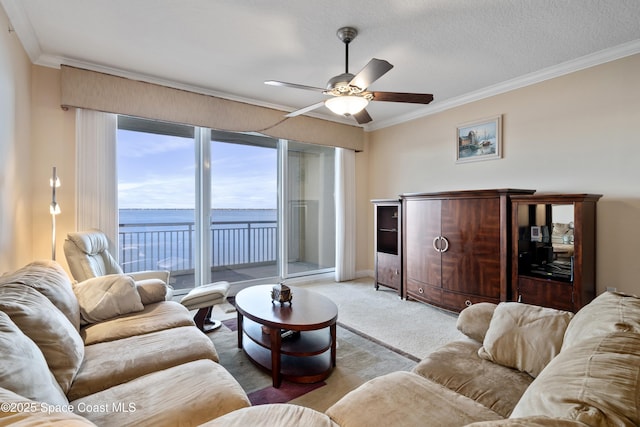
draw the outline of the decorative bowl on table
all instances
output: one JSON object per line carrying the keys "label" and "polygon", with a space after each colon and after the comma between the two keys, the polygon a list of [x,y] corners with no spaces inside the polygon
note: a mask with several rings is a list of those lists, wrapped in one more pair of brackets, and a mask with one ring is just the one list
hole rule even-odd
{"label": "decorative bowl on table", "polygon": [[278,302],[282,305],[287,302],[291,305],[292,295],[291,289],[287,286],[281,283],[281,284],[274,285],[272,289],[271,294],[272,303]]}

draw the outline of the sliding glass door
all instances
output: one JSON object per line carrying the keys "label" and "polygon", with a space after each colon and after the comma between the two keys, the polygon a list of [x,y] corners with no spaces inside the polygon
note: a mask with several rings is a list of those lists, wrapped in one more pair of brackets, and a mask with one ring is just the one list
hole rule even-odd
{"label": "sliding glass door", "polygon": [[334,148],[276,139],[256,134],[234,133],[121,116],[118,123],[117,147],[119,226],[119,262],[127,272],[148,269],[167,269],[171,271],[172,283],[178,294],[198,285],[223,280],[231,282],[250,281],[271,283],[284,278],[330,271],[335,267]]}

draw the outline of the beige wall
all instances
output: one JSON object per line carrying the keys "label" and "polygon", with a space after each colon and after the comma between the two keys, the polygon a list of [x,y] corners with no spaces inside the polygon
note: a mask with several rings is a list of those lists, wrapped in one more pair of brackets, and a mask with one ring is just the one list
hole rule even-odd
{"label": "beige wall", "polygon": [[30,220],[32,209],[31,188],[32,182],[31,151],[30,146],[31,134],[30,130],[31,116],[31,65],[15,33],[5,30],[10,27],[5,11],[0,7],[0,82],[0,274],[31,260],[32,251],[31,240],[32,233]]}
{"label": "beige wall", "polygon": [[76,218],[75,191],[75,109],[64,111],[60,106],[60,85],[59,70],[37,66],[32,66],[32,155],[31,162],[33,183],[32,188],[33,214],[32,222],[33,238],[33,259],[51,258],[51,219],[48,208],[52,196],[49,184],[53,166],[57,166],[57,173],[61,182],[61,187],[57,189],[56,198],[62,213],[56,217],[56,258],[66,269],[66,263],[62,246],[67,233],[75,230]]}
{"label": "beige wall", "polygon": [[[35,259],[51,259],[51,218],[48,207],[51,201],[51,190],[49,182],[53,166],[57,166],[62,185],[57,194],[57,199],[62,209],[62,215],[57,217],[57,259],[65,266],[62,244],[67,231],[74,228],[75,220],[75,156],[75,116],[73,111],[64,112],[60,107],[60,96],[59,71],[32,65],[15,33],[2,30],[0,34],[0,274],[18,268]],[[0,8],[0,28],[9,29],[10,25],[2,8]]]}
{"label": "beige wall", "polygon": [[[597,261],[598,291],[615,286],[618,290],[640,294],[640,263],[635,259],[640,253],[640,144],[637,137],[640,124],[640,55],[636,55],[463,106],[407,123],[370,133],[365,155],[366,171],[360,170],[360,182],[365,182],[368,199],[394,197],[401,193],[490,188],[529,188],[544,192],[599,193],[605,195],[598,204]],[[455,129],[458,124],[499,114],[503,114],[503,159],[455,165]],[[358,200],[359,218],[367,218],[368,228],[366,236],[359,235],[359,248],[367,253],[366,264],[358,264],[358,270],[373,269],[372,227],[372,208],[367,201]]]}

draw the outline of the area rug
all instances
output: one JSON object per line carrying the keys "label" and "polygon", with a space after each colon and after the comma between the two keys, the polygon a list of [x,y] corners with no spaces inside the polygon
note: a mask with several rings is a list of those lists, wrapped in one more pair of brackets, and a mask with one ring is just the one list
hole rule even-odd
{"label": "area rug", "polygon": [[236,319],[224,320],[222,326],[217,330],[208,334],[215,346],[220,358],[220,362],[236,379],[248,395],[253,405],[272,403],[293,403],[309,407],[322,412],[350,391],[372,378],[395,371],[402,370],[409,371],[415,366],[418,360],[414,357],[340,324],[337,328],[337,355],[336,366],[330,376],[325,381],[313,384],[300,384],[284,381],[280,388],[273,388],[270,374],[255,366],[237,346]]}

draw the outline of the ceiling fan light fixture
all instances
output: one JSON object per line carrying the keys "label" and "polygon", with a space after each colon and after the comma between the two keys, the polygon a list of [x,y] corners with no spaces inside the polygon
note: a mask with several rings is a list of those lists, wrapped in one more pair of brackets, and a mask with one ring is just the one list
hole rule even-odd
{"label": "ceiling fan light fixture", "polygon": [[329,98],[325,102],[325,106],[330,109],[334,113],[340,115],[345,115],[347,116],[356,114],[363,110],[367,106],[369,101],[365,98],[360,96],[346,95]]}

